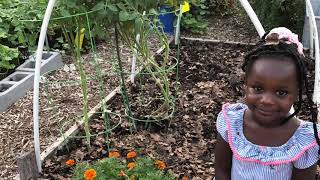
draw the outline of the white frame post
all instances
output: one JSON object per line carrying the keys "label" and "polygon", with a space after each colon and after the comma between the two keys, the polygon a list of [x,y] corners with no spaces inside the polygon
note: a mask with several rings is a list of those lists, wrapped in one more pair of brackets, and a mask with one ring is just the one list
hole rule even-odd
{"label": "white frame post", "polygon": [[36,53],[36,57],[35,72],[34,76],[33,107],[33,118],[34,122],[33,126],[34,132],[34,146],[38,170],[40,172],[42,171],[41,162],[40,146],[39,129],[39,91],[40,73],[40,69],[43,51],[44,43],[46,38],[47,30],[49,22],[56,0],[49,0],[48,4],[42,24]]}

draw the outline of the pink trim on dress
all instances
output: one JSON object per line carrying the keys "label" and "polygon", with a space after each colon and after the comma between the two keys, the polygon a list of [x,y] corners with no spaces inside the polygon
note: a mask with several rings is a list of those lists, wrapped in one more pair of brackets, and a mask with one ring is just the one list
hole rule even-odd
{"label": "pink trim on dress", "polygon": [[[300,153],[299,153],[294,157],[290,159],[286,160],[272,161],[268,162],[264,162],[258,159],[248,158],[240,157],[240,156],[235,149],[233,143],[231,135],[231,129],[230,120],[227,115],[225,109],[229,104],[229,103],[223,105],[222,110],[224,117],[224,118],[226,121],[228,132],[228,138],[229,144],[234,156],[237,160],[251,162],[253,162],[265,165],[275,165],[286,164],[295,161],[301,157],[306,151],[312,147],[316,146],[317,144],[316,139],[314,142],[302,149]],[[318,134],[319,136],[320,134],[320,133]]]}

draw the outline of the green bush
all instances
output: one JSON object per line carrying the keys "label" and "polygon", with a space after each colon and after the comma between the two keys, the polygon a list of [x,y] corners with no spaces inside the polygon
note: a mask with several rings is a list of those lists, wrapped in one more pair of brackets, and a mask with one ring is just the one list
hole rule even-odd
{"label": "green bush", "polygon": [[275,27],[283,26],[288,28],[299,35],[299,37],[302,37],[303,28],[305,11],[305,0],[272,0],[268,1],[264,0],[251,0],[253,7],[256,12],[258,17],[260,20],[266,31],[270,30]]}
{"label": "green bush", "polygon": [[44,10],[46,6],[46,0],[30,0],[26,1],[14,0],[8,0],[4,1],[0,1],[0,70],[5,72],[16,67],[11,61],[18,59],[19,53],[17,46],[22,46],[30,48],[35,46],[38,35],[39,29],[41,24],[36,22],[31,23],[23,20],[24,19],[30,19],[28,20],[37,19],[41,19],[44,13]]}
{"label": "green bush", "polygon": [[233,11],[235,6],[236,0],[205,0],[205,3],[207,7],[209,12],[210,12],[210,15],[221,15],[219,16],[229,15]]}
{"label": "green bush", "polygon": [[194,33],[198,33],[200,34],[206,31],[208,24],[208,23],[205,17],[209,13],[208,8],[206,4],[206,0],[197,0],[191,2],[190,12],[187,13],[182,19],[181,24],[183,29],[190,31]]}
{"label": "green bush", "polygon": [[40,22],[29,22],[23,20],[35,20],[42,19],[46,6],[46,1],[42,0],[30,0],[26,1],[12,0],[8,0],[4,1],[0,1],[0,34],[3,34],[1,44],[11,47],[16,47],[20,45],[27,46],[35,46],[37,42],[36,42],[40,28],[41,24]]}
{"label": "green bush", "polygon": [[208,19],[212,17],[213,16],[223,16],[231,14],[234,9],[235,0],[191,0],[189,1],[191,5],[190,12],[185,15],[182,19],[182,26],[184,30],[190,31],[194,33],[198,33],[200,34],[204,33],[207,29],[208,25]]}
{"label": "green bush", "polygon": [[15,68],[15,65],[11,63],[11,61],[18,58],[19,54],[18,49],[16,48],[9,48],[8,46],[2,45],[0,43],[0,72],[5,72],[11,69]]}

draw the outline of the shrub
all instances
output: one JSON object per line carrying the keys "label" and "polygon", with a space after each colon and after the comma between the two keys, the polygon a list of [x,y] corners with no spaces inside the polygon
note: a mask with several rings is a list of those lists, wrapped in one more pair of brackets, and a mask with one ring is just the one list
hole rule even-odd
{"label": "shrub", "polygon": [[174,180],[175,178],[174,176],[164,171],[165,167],[165,163],[159,160],[155,161],[147,157],[138,157],[134,159],[130,159],[126,160],[120,158],[116,158],[112,157],[113,158],[107,158],[100,160],[95,163],[91,165],[87,162],[78,164],[74,169],[74,174],[73,179],[77,180],[88,179],[92,180],[94,179],[99,180],[112,179],[116,180],[117,179],[125,179],[148,180]]}
{"label": "shrub", "polygon": [[264,0],[251,0],[252,5],[258,16],[262,24],[266,30],[270,30],[275,27],[282,26],[286,27],[290,29],[296,33],[301,37],[303,29],[305,10],[305,0],[272,0],[268,1]]}
{"label": "shrub", "polygon": [[11,61],[18,58],[19,54],[18,49],[14,48],[9,48],[8,46],[2,45],[0,43],[0,72],[7,72],[9,70],[14,68],[15,66],[15,65],[11,63]]}
{"label": "shrub", "polygon": [[237,0],[205,0],[205,3],[207,7],[209,12],[210,12],[210,15],[220,15],[222,16],[230,14],[234,9],[236,1]]}
{"label": "shrub", "polygon": [[208,13],[208,8],[205,3],[207,1],[205,0],[199,0],[197,1],[191,2],[191,8],[189,13],[188,13],[183,17],[181,22],[183,29],[196,33],[200,33],[200,34],[206,31],[208,24],[207,19],[206,21],[205,17]]}
{"label": "shrub", "polygon": [[190,12],[186,14],[182,20],[182,27],[186,30],[196,33],[202,34],[203,33],[207,30],[208,24],[208,20],[206,20],[212,16],[223,16],[231,14],[231,13],[234,9],[235,0],[190,0],[191,5]]}

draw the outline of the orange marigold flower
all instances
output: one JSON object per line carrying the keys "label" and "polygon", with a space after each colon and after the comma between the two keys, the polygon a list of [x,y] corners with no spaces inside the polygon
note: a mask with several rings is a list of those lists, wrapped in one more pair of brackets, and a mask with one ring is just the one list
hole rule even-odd
{"label": "orange marigold flower", "polygon": [[127,169],[132,169],[137,165],[133,162],[129,162],[131,163],[128,163],[127,167],[129,168]]}
{"label": "orange marigold flower", "polygon": [[125,172],[121,170],[118,175],[119,177],[123,177],[126,176]]}
{"label": "orange marigold flower", "polygon": [[158,160],[155,162],[155,165],[158,169],[162,170],[166,168],[166,164],[162,161]]}
{"label": "orange marigold flower", "polygon": [[134,151],[130,151],[127,155],[127,158],[131,159],[129,158],[135,158],[137,155],[138,154]]}
{"label": "orange marigold flower", "polygon": [[94,180],[94,179],[96,176],[96,171],[93,169],[89,169],[85,171],[84,176],[85,180]]}
{"label": "orange marigold flower", "polygon": [[66,161],[66,165],[69,167],[71,167],[75,165],[75,160],[74,159],[70,159]]}
{"label": "orange marigold flower", "polygon": [[182,179],[183,180],[188,180],[188,177],[187,176],[183,176]]}
{"label": "orange marigold flower", "polygon": [[117,151],[110,151],[108,155],[109,158],[116,158],[120,157],[120,153]]}

